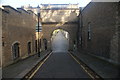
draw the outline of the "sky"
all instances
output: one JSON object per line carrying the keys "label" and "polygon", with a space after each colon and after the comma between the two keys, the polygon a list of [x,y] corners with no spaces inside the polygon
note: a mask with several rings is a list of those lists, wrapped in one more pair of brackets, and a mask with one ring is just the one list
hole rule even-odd
{"label": "sky", "polygon": [[53,4],[69,4],[69,3],[73,4],[77,4],[78,2],[79,6],[80,7],[84,7],[92,0],[0,0],[0,4],[3,5],[9,5],[15,8],[20,7],[23,5],[28,5],[29,4],[34,7],[38,6],[36,5],[45,4],[50,4],[48,3]]}

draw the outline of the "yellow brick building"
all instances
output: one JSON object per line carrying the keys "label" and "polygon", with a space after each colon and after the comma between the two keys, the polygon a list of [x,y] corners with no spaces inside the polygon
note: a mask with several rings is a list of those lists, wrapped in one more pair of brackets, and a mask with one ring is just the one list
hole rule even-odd
{"label": "yellow brick building", "polygon": [[3,9],[1,9],[2,13],[2,52],[3,50],[2,55],[2,65],[3,67],[15,62],[19,60],[27,57],[32,55],[36,53],[35,48],[35,41],[36,37],[35,36],[36,32],[35,29],[37,22],[37,15],[35,14],[31,11],[27,11],[21,8],[15,9],[10,6],[3,6]]}

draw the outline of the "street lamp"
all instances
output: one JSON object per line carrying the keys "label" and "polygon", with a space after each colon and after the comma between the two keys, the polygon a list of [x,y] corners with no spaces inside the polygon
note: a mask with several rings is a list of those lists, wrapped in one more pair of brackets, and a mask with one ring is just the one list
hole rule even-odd
{"label": "street lamp", "polygon": [[40,13],[40,9],[39,4],[37,8],[38,20],[38,57],[40,57],[40,41],[39,37],[40,39],[39,32],[40,32],[39,29],[40,31],[39,25]]}

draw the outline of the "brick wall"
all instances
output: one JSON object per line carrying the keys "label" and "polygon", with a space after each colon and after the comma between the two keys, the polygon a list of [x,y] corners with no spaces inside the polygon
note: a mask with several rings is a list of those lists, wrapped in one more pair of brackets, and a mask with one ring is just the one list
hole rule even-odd
{"label": "brick wall", "polygon": [[28,50],[27,43],[30,41],[32,45],[32,53],[29,55],[33,55],[35,52],[35,29],[36,23],[37,23],[35,14],[31,12],[31,13],[26,11],[22,9],[15,9],[9,6],[4,6],[3,5],[4,9],[2,12],[3,16],[2,14],[2,22],[3,28],[2,26],[3,34],[3,40],[4,44],[3,49],[2,62],[3,60],[3,66],[5,66],[12,63],[16,61],[16,60],[13,59],[12,46],[15,42],[19,42],[20,46],[20,55],[19,59],[21,59],[29,56],[28,54]]}
{"label": "brick wall", "polygon": [[119,1],[118,8],[118,54],[119,52],[118,57],[119,55],[118,60],[119,58],[118,62],[120,62],[120,3]]}
{"label": "brick wall", "polygon": [[[118,63],[118,34],[117,29],[118,31],[118,27],[116,23],[118,20],[118,3],[112,2],[92,2],[88,4],[82,11],[82,23],[83,21],[82,30],[82,40],[83,46],[82,48],[88,52],[92,54],[96,55],[105,59],[111,61],[115,63]],[[91,29],[90,27],[91,38],[89,41],[88,37],[88,33],[89,25],[90,23]]]}
{"label": "brick wall", "polygon": [[[1,67],[2,55],[2,9],[0,9],[0,69]],[[1,74],[1,69],[0,72]]]}

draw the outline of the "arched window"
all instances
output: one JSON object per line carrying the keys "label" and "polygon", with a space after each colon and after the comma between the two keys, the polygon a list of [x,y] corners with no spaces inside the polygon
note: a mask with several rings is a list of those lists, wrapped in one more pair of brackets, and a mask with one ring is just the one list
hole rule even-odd
{"label": "arched window", "polygon": [[20,53],[20,50],[19,43],[15,43],[15,45],[14,43],[12,47],[13,59],[14,59],[18,58]]}

